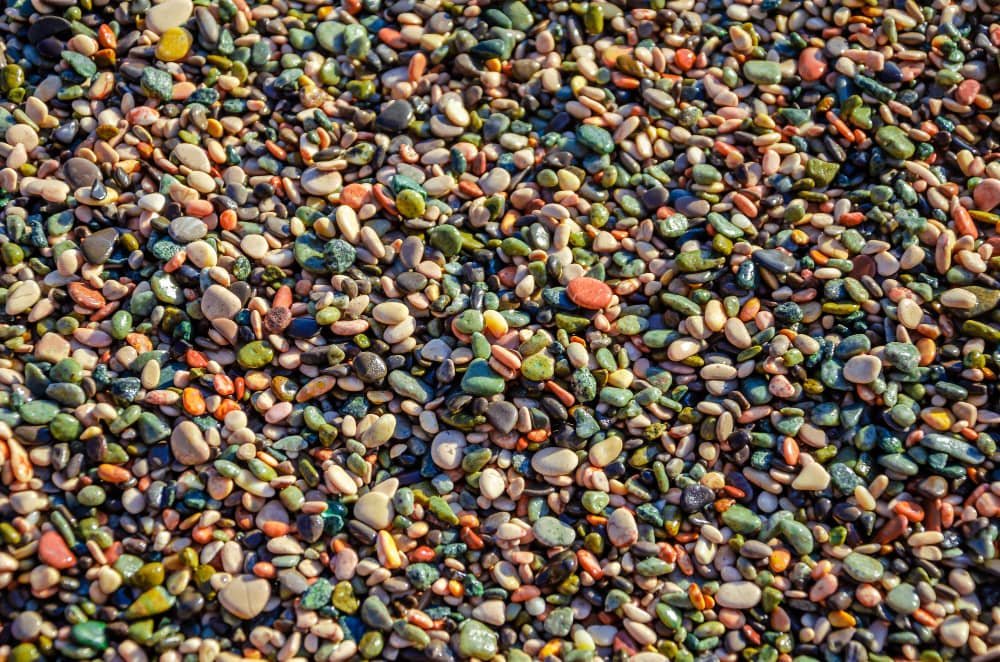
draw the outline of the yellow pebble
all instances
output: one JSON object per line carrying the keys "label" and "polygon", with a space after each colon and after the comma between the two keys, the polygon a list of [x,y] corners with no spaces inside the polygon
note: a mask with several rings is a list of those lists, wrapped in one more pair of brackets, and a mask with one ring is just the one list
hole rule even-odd
{"label": "yellow pebble", "polygon": [[217,120],[213,118],[207,119],[207,125],[206,129],[209,135],[215,138],[221,138],[224,132],[222,124]]}
{"label": "yellow pebble", "polygon": [[938,431],[946,431],[950,429],[954,422],[954,418],[948,410],[934,407],[923,410],[920,415],[922,420],[930,427]]}
{"label": "yellow pebble", "polygon": [[555,639],[546,644],[539,652],[538,655],[539,659],[545,659],[551,656],[557,655],[561,649],[561,640]]}
{"label": "yellow pebble", "polygon": [[186,56],[192,44],[193,39],[189,32],[182,28],[178,27],[173,27],[164,31],[156,48],[156,56],[159,60],[167,62],[179,61]]}
{"label": "yellow pebble", "polygon": [[842,628],[853,627],[856,623],[856,619],[848,612],[840,610],[841,611],[835,611],[829,614],[828,617],[830,624],[837,628]]}
{"label": "yellow pebble", "polygon": [[608,385],[618,388],[626,388],[630,387],[634,379],[634,375],[633,371],[620,369],[614,371],[608,375],[607,382]]}
{"label": "yellow pebble", "polygon": [[498,311],[490,310],[486,310],[483,315],[485,328],[495,337],[499,337],[507,333],[509,327],[507,321]]}
{"label": "yellow pebble", "polygon": [[384,530],[380,530],[376,542],[376,547],[377,555],[381,564],[388,569],[395,569],[401,567],[402,561],[396,542],[390,533]]}

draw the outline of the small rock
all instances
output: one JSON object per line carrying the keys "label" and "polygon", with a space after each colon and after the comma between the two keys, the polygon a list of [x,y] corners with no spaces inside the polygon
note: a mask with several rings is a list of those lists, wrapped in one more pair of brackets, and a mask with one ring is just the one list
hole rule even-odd
{"label": "small rock", "polygon": [[145,27],[160,35],[171,27],[178,27],[186,23],[193,13],[193,2],[189,0],[166,0],[149,9],[145,16]]}
{"label": "small rock", "polygon": [[263,611],[271,594],[271,588],[268,580],[250,575],[241,575],[234,578],[219,591],[218,598],[221,605],[228,611],[239,618],[248,620],[256,617]]}
{"label": "small rock", "polygon": [[211,455],[211,449],[199,427],[193,421],[182,421],[173,430],[170,441],[172,451],[176,460],[186,465],[191,466],[202,464],[208,461]]}
{"label": "small rock", "polygon": [[571,280],[567,286],[567,294],[571,300],[579,306],[591,310],[600,310],[609,305],[613,296],[612,290],[605,282],[589,277],[581,277]]}
{"label": "small rock", "polygon": [[843,370],[844,378],[851,383],[862,384],[868,384],[874,381],[878,376],[881,370],[881,362],[878,358],[868,355],[854,356],[846,362]]}
{"label": "small rock", "polygon": [[561,476],[569,474],[578,466],[579,459],[573,451],[565,448],[547,447],[535,453],[531,461],[532,468],[543,476]]}
{"label": "small rock", "polygon": [[792,483],[793,489],[804,491],[822,491],[829,485],[830,479],[829,474],[823,466],[817,462],[806,465]]}
{"label": "small rock", "polygon": [[389,527],[395,514],[391,498],[382,492],[371,491],[358,498],[353,507],[353,514],[355,518],[376,530],[381,530]]}
{"label": "small rock", "polygon": [[38,546],[38,555],[40,560],[47,565],[58,570],[68,569],[76,565],[77,561],[76,557],[67,545],[65,541],[60,534],[55,531],[48,531],[41,535]]}
{"label": "small rock", "polygon": [[762,591],[757,584],[747,581],[726,582],[720,586],[715,598],[718,605],[725,608],[742,610],[754,608],[761,601]]}
{"label": "small rock", "polygon": [[232,319],[243,307],[239,297],[222,285],[212,284],[203,294],[200,307],[204,317],[210,321],[218,319]]}
{"label": "small rock", "polygon": [[606,527],[609,541],[615,546],[621,548],[628,547],[635,543],[638,539],[638,525],[632,512],[626,508],[622,507],[615,510],[608,519]]}
{"label": "small rock", "polygon": [[990,178],[982,180],[973,190],[973,199],[978,210],[983,211],[990,212],[1000,204],[1000,179]]}
{"label": "small rock", "polygon": [[955,614],[946,618],[941,624],[938,632],[941,642],[947,646],[958,649],[963,647],[967,643],[970,633],[970,626],[969,622],[959,615]]}

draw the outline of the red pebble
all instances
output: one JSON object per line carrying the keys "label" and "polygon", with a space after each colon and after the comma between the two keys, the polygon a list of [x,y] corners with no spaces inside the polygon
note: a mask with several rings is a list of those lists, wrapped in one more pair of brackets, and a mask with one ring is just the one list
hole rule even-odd
{"label": "red pebble", "polygon": [[48,531],[42,535],[39,543],[38,552],[39,559],[47,565],[60,570],[72,567],[77,564],[77,559],[66,544],[62,537],[56,531]]}
{"label": "red pebble", "polygon": [[570,281],[567,287],[567,293],[571,301],[583,308],[594,310],[601,310],[611,303],[612,296],[612,290],[607,284],[594,278],[586,277],[580,277]]}
{"label": "red pebble", "polygon": [[801,51],[798,62],[798,73],[803,80],[809,82],[816,81],[823,77],[826,73],[828,68],[828,64],[821,50],[815,47],[809,47]]}

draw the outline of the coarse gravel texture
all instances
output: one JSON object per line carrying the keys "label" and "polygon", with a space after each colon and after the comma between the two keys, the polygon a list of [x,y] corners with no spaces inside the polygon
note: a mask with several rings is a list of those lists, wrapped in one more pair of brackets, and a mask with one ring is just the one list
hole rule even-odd
{"label": "coarse gravel texture", "polygon": [[244,0],[4,0],[0,29],[0,661],[221,662],[276,660],[819,662],[965,661],[1000,653],[1000,454],[1000,118],[1000,8],[988,0],[594,0],[346,0],[249,4]]}

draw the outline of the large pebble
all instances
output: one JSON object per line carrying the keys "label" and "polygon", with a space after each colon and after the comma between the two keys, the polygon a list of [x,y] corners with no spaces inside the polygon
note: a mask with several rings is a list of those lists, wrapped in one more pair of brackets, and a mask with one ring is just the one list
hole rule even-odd
{"label": "large pebble", "polygon": [[560,476],[568,474],[576,468],[579,462],[578,455],[569,449],[551,447],[540,450],[532,456],[531,465],[533,469],[543,476]]}
{"label": "large pebble", "polygon": [[253,619],[263,611],[271,594],[271,588],[268,580],[250,575],[240,575],[235,577],[219,591],[218,596],[219,602],[227,611],[241,619]]}

